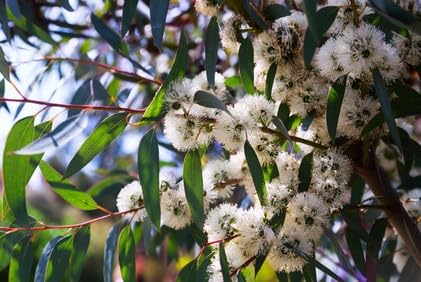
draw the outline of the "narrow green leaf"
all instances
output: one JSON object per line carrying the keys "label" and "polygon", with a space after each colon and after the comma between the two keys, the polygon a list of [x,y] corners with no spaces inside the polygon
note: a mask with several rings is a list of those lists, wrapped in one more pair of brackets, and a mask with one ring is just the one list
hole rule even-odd
{"label": "narrow green leaf", "polygon": [[219,244],[219,255],[221,267],[221,269],[223,277],[223,281],[226,282],[231,282],[231,278],[230,273],[229,266],[227,258],[225,251],[224,244],[225,243],[221,242]]}
{"label": "narrow green leaf", "polygon": [[245,89],[247,93],[252,94],[254,93],[254,62],[253,47],[250,38],[247,38],[241,43],[239,51],[239,62],[240,76],[243,83]]}
{"label": "narrow green leaf", "polygon": [[336,133],[337,127],[340,111],[342,104],[346,86],[346,77],[344,78],[340,78],[330,87],[328,95],[327,111],[326,115],[327,121],[327,127],[330,138],[334,142],[336,138]]}
{"label": "narrow green leaf", "polygon": [[196,276],[197,270],[196,272],[197,263],[197,259],[194,259],[184,266],[180,271],[177,277],[176,282],[183,282],[188,281],[194,277]]}
{"label": "narrow green leaf", "polygon": [[364,193],[365,187],[365,183],[363,178],[356,174],[353,174],[350,181],[348,185],[352,188],[351,195],[351,199],[350,203],[353,204],[359,204],[361,201]]}
{"label": "narrow green leaf", "polygon": [[217,54],[220,40],[219,33],[219,29],[216,15],[209,22],[205,37],[205,67],[207,78],[208,83],[211,87],[215,85],[215,77],[217,58]]}
{"label": "narrow green leaf", "polygon": [[298,190],[299,192],[303,192],[307,191],[310,185],[311,181],[312,174],[313,158],[313,153],[310,153],[303,157],[303,158],[300,165],[298,174],[299,184]]}
{"label": "narrow green leaf", "polygon": [[103,274],[104,282],[111,282],[113,281],[112,272],[113,274],[114,262],[114,256],[117,245],[118,239],[118,237],[121,231],[121,227],[120,224],[116,224],[112,226],[112,227],[109,231],[107,235],[107,236],[104,249],[104,255]]}
{"label": "narrow green leaf", "polygon": [[52,188],[54,192],[58,194],[60,197],[71,205],[79,209],[84,210],[94,210],[98,208],[98,204],[94,200],[88,193],[78,190],[72,183],[62,178],[64,177],[53,168],[45,162],[41,161],[39,165],[42,173],[48,183]]}
{"label": "narrow green leaf", "polygon": [[307,29],[305,34],[304,43],[304,49],[303,47],[304,55],[304,62],[306,67],[310,67],[314,55],[317,47],[317,44],[314,39],[310,31],[310,29]]}
{"label": "narrow green leaf", "polygon": [[118,113],[108,117],[101,122],[88,137],[85,141],[81,146],[75,155],[70,162],[64,174],[64,178],[67,178],[73,175],[81,169],[93,159],[97,155],[107,147],[123,132],[127,125],[126,121],[127,113]]}
{"label": "narrow green leaf", "polygon": [[94,14],[91,14],[91,21],[95,29],[102,38],[109,44],[110,44],[113,49],[119,53],[126,55],[128,54],[127,46],[124,43],[118,33],[117,33],[106,25],[103,21]]}
{"label": "narrow green leaf", "polygon": [[[101,83],[97,78],[93,78],[91,81],[92,88],[93,92],[91,95],[92,95],[94,100],[97,100],[102,101],[105,103],[107,103],[107,101],[110,96],[110,95]],[[89,94],[91,93],[86,93]]]}
{"label": "narrow green leaf", "polygon": [[235,87],[240,87],[242,84],[241,78],[240,77],[235,75],[236,76],[232,76],[225,79],[224,84],[228,87],[234,88]]}
{"label": "narrow green leaf", "polygon": [[315,265],[310,264],[306,264],[305,266],[304,264],[302,271],[306,282],[317,282],[316,273],[316,269]]}
{"label": "narrow green leaf", "polygon": [[360,215],[359,213],[353,210],[344,207],[344,208],[340,210],[340,212],[343,218],[348,225],[348,228],[352,229],[362,240],[367,241],[368,239],[368,234],[362,225]]}
{"label": "narrow green leaf", "polygon": [[55,149],[65,144],[75,137],[80,135],[87,126],[87,118],[83,114],[81,115],[73,116],[61,123],[50,132],[33,141],[33,142],[20,149],[15,151],[16,154],[23,155],[30,155],[43,153],[50,150]]}
{"label": "narrow green leaf", "polygon": [[255,274],[255,278],[258,275],[267,257],[268,253],[266,252],[264,253],[259,253],[256,257],[254,266]]}
{"label": "narrow green leaf", "polygon": [[388,94],[388,90],[386,86],[382,76],[379,70],[375,69],[373,72],[373,78],[374,80],[376,93],[379,98],[381,107],[387,124],[389,128],[391,135],[395,143],[399,148],[402,153],[402,147],[400,139],[399,134],[393,114]]}
{"label": "narrow green leaf", "polygon": [[230,114],[228,110],[226,105],[217,97],[211,93],[199,90],[195,93],[194,98],[194,102],[199,105],[209,108],[214,108],[222,110]]}
{"label": "narrow green leaf", "polygon": [[[0,82],[0,98],[3,98],[4,97],[5,89],[5,82],[6,81],[2,80]],[[10,110],[7,104],[5,103],[7,102],[0,102],[0,110],[3,106],[4,107],[6,111],[10,113]]]}
{"label": "narrow green leaf", "polygon": [[[92,96],[94,96],[93,90],[91,86],[92,86],[92,80],[86,80],[80,85],[73,96],[71,101],[70,104],[88,104],[91,100]],[[79,114],[83,111],[80,109],[69,109],[68,114],[68,118]]]}
{"label": "narrow green leaf", "polygon": [[46,278],[45,281],[49,281],[53,282],[58,281],[64,281],[68,280],[69,263],[72,252],[72,236],[67,236],[59,240],[55,246],[50,256],[47,268]]}
{"label": "narrow green leaf", "polygon": [[203,190],[203,181],[202,176],[201,161],[199,152],[196,150],[187,153],[184,160],[183,175],[184,184],[186,196],[193,219],[197,226],[202,227],[204,222],[204,213]]}
{"label": "narrow green leaf", "polygon": [[68,0],[58,0],[59,3],[61,7],[62,7],[68,11],[73,12],[71,11],[75,11],[74,10],[70,4]]}
{"label": "narrow green leaf", "polygon": [[346,234],[346,239],[349,249],[350,252],[355,264],[360,272],[364,275],[366,274],[366,265],[362,244],[360,238],[356,232],[349,228],[347,228],[346,231],[345,236]]}
{"label": "narrow green leaf", "polygon": [[123,281],[128,282],[135,282],[136,280],[135,254],[135,243],[133,233],[129,224],[121,232],[118,240],[119,254],[119,261],[121,273]]}
{"label": "narrow green leaf", "polygon": [[0,272],[2,271],[8,266],[12,256],[14,248],[19,242],[25,238],[25,236],[29,236],[30,235],[26,232],[16,232],[12,233],[0,233]]}
{"label": "narrow green leaf", "polygon": [[109,192],[114,189],[119,191],[118,189],[121,189],[121,187],[126,185],[135,180],[135,178],[131,176],[126,174],[122,175],[120,174],[116,174],[118,175],[113,175],[102,180],[98,182],[90,188],[87,192],[87,193],[93,197],[100,197],[100,196]]}
{"label": "narrow green leaf", "polygon": [[272,101],[272,90],[275,78],[277,67],[278,66],[274,63],[272,63],[268,71],[266,79],[265,88],[265,95],[267,100]]}
{"label": "narrow green leaf", "polygon": [[329,29],[335,20],[338,12],[339,11],[339,7],[335,6],[327,6],[317,10],[316,15],[318,27],[317,26],[318,36],[321,40],[326,31]]}
{"label": "narrow green leaf", "polygon": [[247,139],[244,145],[244,150],[246,159],[253,181],[260,203],[263,205],[266,203],[267,193],[266,186],[264,180],[264,176],[262,168],[257,156],[253,148]]}
{"label": "narrow green leaf", "polygon": [[180,37],[179,47],[173,65],[169,74],[165,81],[161,86],[155,96],[151,102],[148,106],[142,118],[143,124],[149,123],[151,121],[158,120],[162,115],[164,111],[165,107],[165,96],[167,90],[171,84],[171,82],[183,76],[187,65],[188,55],[188,48],[186,38],[183,31]]}
{"label": "narrow green leaf", "polygon": [[30,281],[34,256],[34,251],[32,245],[31,237],[28,236],[19,242],[14,248],[9,268],[9,282],[21,282]]}
{"label": "narrow green leaf", "polygon": [[320,32],[318,28],[319,27],[318,22],[317,16],[316,15],[317,5],[317,1],[311,0],[304,0],[304,9],[308,22],[308,28],[310,31],[314,40],[319,46],[320,42],[320,38],[319,36]]}
{"label": "narrow green leaf", "polygon": [[85,259],[89,245],[90,237],[90,229],[89,225],[87,225],[78,230],[76,234],[73,237],[73,243],[72,252],[70,260],[70,281],[75,282],[79,281]]}
{"label": "narrow green leaf", "polygon": [[164,31],[167,13],[168,12],[169,0],[155,0],[150,2],[150,14],[152,33],[156,45],[160,50],[162,46],[162,42]]}
{"label": "narrow green leaf", "polygon": [[263,12],[264,15],[266,19],[270,21],[274,21],[279,18],[284,17],[291,15],[291,13],[288,8],[282,5],[278,4],[273,4],[266,6]]}
{"label": "narrow green leaf", "polygon": [[140,181],[142,188],[145,208],[148,214],[148,215],[155,227],[159,229],[160,225],[160,204],[159,181],[159,156],[158,141],[156,136],[156,132],[154,129],[150,129],[143,137],[139,144],[138,157],[138,169]]}
{"label": "narrow green leaf", "polygon": [[10,80],[10,73],[9,64],[6,59],[2,48],[0,46],[0,73],[3,75],[5,79]]}
{"label": "narrow green leaf", "polygon": [[60,241],[63,237],[61,236],[57,236],[52,239],[47,243],[42,252],[37,265],[35,272],[34,282],[44,282],[46,279],[46,275],[48,263],[51,255],[56,246]]}
{"label": "narrow green leaf", "polygon": [[241,0],[239,1],[237,0],[233,2],[239,2],[246,14],[243,16],[245,16],[252,21],[254,26],[255,24],[259,29],[264,30],[268,27],[266,23],[254,6],[253,4],[252,6],[249,0]]}
{"label": "narrow green leaf", "polygon": [[387,218],[383,218],[376,220],[369,234],[367,245],[367,256],[371,256],[371,259],[377,260],[379,255],[379,251],[380,251],[383,239],[387,225]]}
{"label": "narrow green leaf", "polygon": [[288,140],[291,144],[292,146],[292,141],[287,129],[281,119],[276,116],[273,116],[272,119],[273,124],[274,124],[283,137]]}
{"label": "narrow green leaf", "polygon": [[44,123],[34,127],[34,117],[30,116],[22,119],[15,123],[8,135],[5,146],[3,157],[3,178],[5,197],[7,199],[7,203],[17,221],[26,221],[27,216],[25,191],[26,185],[29,181],[38,164],[42,157],[42,154],[30,156],[22,156],[13,154],[14,151],[19,149],[30,143],[44,133],[49,131],[51,127],[51,123]]}
{"label": "narrow green leaf", "polygon": [[282,121],[284,125],[288,126],[287,129],[287,130],[291,129],[289,127],[289,116],[290,112],[289,107],[287,103],[281,103],[279,106],[277,114],[277,117]]}
{"label": "narrow green leaf", "polygon": [[5,35],[8,42],[10,43],[11,36],[10,31],[10,29],[8,25],[8,21],[6,9],[6,5],[5,5],[4,1],[0,1],[0,21],[2,30]]}
{"label": "narrow green leaf", "polygon": [[125,0],[124,2],[121,29],[121,36],[124,36],[127,32],[134,17],[136,13],[137,3],[138,5],[138,0]]}

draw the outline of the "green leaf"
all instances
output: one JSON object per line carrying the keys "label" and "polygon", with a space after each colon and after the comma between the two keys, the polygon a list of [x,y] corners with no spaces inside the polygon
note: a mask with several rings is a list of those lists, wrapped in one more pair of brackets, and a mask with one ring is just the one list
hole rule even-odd
{"label": "green leaf", "polygon": [[186,38],[183,31],[180,36],[179,48],[178,49],[177,54],[170,72],[164,83],[161,86],[153,99],[146,109],[146,110],[142,118],[143,124],[145,124],[151,121],[158,120],[162,115],[164,111],[165,107],[165,98],[166,92],[170,86],[173,81],[179,78],[183,77],[187,65],[188,55],[188,48]]}
{"label": "green leaf", "polygon": [[346,231],[345,236],[346,234],[346,239],[349,249],[350,252],[355,264],[360,272],[364,275],[366,274],[366,265],[362,244],[360,238],[356,232],[349,228],[347,228]]}
{"label": "green leaf", "polygon": [[13,154],[14,151],[19,149],[30,143],[35,139],[44,133],[49,131],[51,127],[51,123],[47,122],[34,127],[34,117],[30,116],[22,119],[15,123],[7,136],[3,157],[3,179],[5,196],[8,205],[14,216],[18,222],[26,221],[27,217],[25,190],[26,186],[43,155],[41,154],[30,156],[22,156]]}
{"label": "green leaf", "polygon": [[306,282],[317,282],[316,273],[316,269],[315,265],[310,264],[306,264],[305,266],[304,264],[302,271]]}
{"label": "green leaf", "polygon": [[208,83],[211,87],[215,85],[215,77],[217,58],[217,54],[220,40],[219,33],[219,29],[216,15],[209,22],[205,37],[205,67],[207,78]]}
{"label": "green leaf", "polygon": [[244,145],[244,150],[246,159],[253,181],[259,200],[262,206],[266,203],[267,193],[266,186],[264,180],[264,176],[262,168],[257,156],[253,148],[247,139]]}
{"label": "green leaf", "polygon": [[229,266],[227,258],[225,251],[224,244],[225,243],[221,242],[219,244],[219,255],[221,267],[221,269],[223,277],[223,281],[226,282],[231,282],[231,278],[230,273]]}
{"label": "green leaf", "polygon": [[59,240],[55,246],[50,256],[47,268],[46,278],[45,281],[49,281],[53,282],[58,281],[64,281],[68,280],[69,263],[72,252],[72,236],[67,236]]}
{"label": "green leaf", "polygon": [[104,249],[104,253],[103,274],[104,282],[111,282],[113,281],[112,276],[114,265],[114,256],[117,245],[118,240],[117,240],[121,230],[121,228],[120,224],[116,224],[112,226],[112,227],[109,231],[107,235],[107,236]]}
{"label": "green leaf", "polygon": [[168,12],[169,0],[153,0],[155,1],[150,1],[150,15],[152,32],[153,38],[157,47],[161,49],[162,45],[162,41],[164,32],[165,25],[167,13]]}
{"label": "green leaf", "polygon": [[11,36],[10,31],[10,29],[8,25],[8,20],[7,16],[6,7],[4,1],[0,1],[0,21],[3,32],[5,35],[8,42],[10,43]]}
{"label": "green leaf", "polygon": [[308,190],[311,182],[312,173],[313,159],[313,153],[310,153],[303,157],[303,158],[300,165],[298,175],[299,183],[298,192],[304,192]]}
{"label": "green leaf", "polygon": [[306,67],[310,67],[314,55],[317,47],[317,44],[314,39],[310,31],[310,29],[307,29],[305,34],[304,43],[304,49],[303,47],[304,55],[304,62]]}
{"label": "green leaf", "polygon": [[308,22],[308,28],[310,31],[314,40],[317,44],[318,45],[320,44],[320,40],[319,33],[320,35],[318,20],[316,14],[317,6],[317,2],[313,0],[304,0],[304,9]]}
{"label": "green leaf", "polygon": [[[91,85],[92,80],[86,80],[80,85],[73,96],[71,101],[70,104],[87,104],[90,102],[93,95],[93,89],[91,89],[92,83]],[[68,118],[79,114],[83,111],[80,109],[69,109],[68,114]]]}
{"label": "green leaf", "polygon": [[379,256],[379,251],[380,251],[383,239],[387,225],[387,218],[382,218],[377,220],[376,220],[369,234],[367,245],[367,253],[366,255],[371,257],[373,259],[377,260]]}
{"label": "green leaf", "polygon": [[129,224],[121,232],[118,240],[119,254],[119,261],[121,273],[123,281],[132,282],[136,281],[135,253],[135,243],[133,233]]}
{"label": "green leaf", "polygon": [[43,153],[50,150],[55,149],[65,144],[75,137],[80,135],[87,126],[87,118],[83,114],[81,115],[73,116],[61,123],[50,132],[33,141],[33,142],[18,150],[14,153],[21,155],[29,155]]}
{"label": "green leaf", "polygon": [[348,228],[352,229],[362,240],[367,241],[368,239],[368,235],[361,222],[360,214],[354,210],[344,207],[344,208],[340,210],[340,212],[343,218],[348,225]]}
{"label": "green leaf", "polygon": [[339,116],[344,96],[346,85],[346,77],[344,78],[340,78],[330,87],[328,95],[327,111],[326,115],[327,121],[327,127],[330,138],[334,142],[336,138],[336,133]]}
{"label": "green leaf", "polygon": [[272,101],[272,90],[275,77],[277,68],[277,65],[274,63],[272,63],[268,71],[266,79],[265,88],[265,95],[267,100]]}
{"label": "green leaf", "polygon": [[200,154],[199,154],[198,150],[194,150],[187,153],[184,160],[183,175],[184,184],[186,196],[193,219],[197,226],[202,227],[204,222],[204,209],[203,194],[204,196],[203,188],[203,184],[201,164]]}
{"label": "green leaf", "polygon": [[51,255],[54,250],[56,245],[58,244],[63,237],[61,236],[57,236],[52,239],[48,242],[44,248],[38,261],[38,263],[36,267],[34,281],[37,282],[44,282],[46,279],[46,275],[48,263]]}
{"label": "green leaf", "polygon": [[[4,97],[5,89],[5,82],[6,81],[2,80],[0,82],[0,98],[3,98]],[[4,107],[6,111],[10,113],[10,110],[7,104],[5,103],[7,102],[0,102],[0,110],[3,106]]]}
{"label": "green leaf", "polygon": [[321,40],[326,31],[329,29],[335,20],[338,12],[339,11],[339,7],[335,6],[328,6],[320,9],[316,12],[317,24],[318,38]]}
{"label": "green leaf", "polygon": [[195,259],[191,261],[182,268],[177,276],[176,282],[183,282],[188,281],[194,277],[196,276],[197,259]]}
{"label": "green leaf", "polygon": [[395,143],[399,148],[402,153],[402,147],[398,131],[393,114],[388,94],[388,90],[386,86],[382,76],[379,70],[375,69],[373,72],[373,78],[374,80],[376,93],[379,98],[383,114],[387,123],[392,137]]}
{"label": "green leaf", "polygon": [[9,64],[6,59],[2,48],[0,46],[0,73],[3,75],[5,79],[10,80],[10,73]]}
{"label": "green leaf", "polygon": [[240,76],[244,86],[247,93],[252,94],[255,92],[254,85],[254,62],[253,47],[250,38],[246,38],[241,44],[239,50],[239,64]]}
{"label": "green leaf", "polygon": [[31,237],[29,236],[22,240],[14,247],[12,257],[10,262],[9,271],[9,282],[21,282],[30,281],[34,256],[34,252],[32,244]]}
{"label": "green leaf", "polygon": [[135,180],[135,178],[129,175],[124,174],[126,175],[113,175],[102,180],[98,182],[90,188],[87,192],[87,193],[93,197],[98,197],[108,192],[108,190],[116,189],[120,189],[121,187],[126,185]]}
{"label": "green leaf", "polygon": [[60,5],[62,7],[68,11],[73,12],[71,11],[75,11],[74,10],[70,4],[68,0],[58,0],[58,2]]}
{"label": "green leaf", "polygon": [[199,90],[195,93],[194,98],[194,103],[195,103],[204,107],[210,108],[214,108],[222,110],[230,114],[228,110],[226,105],[217,97],[211,93]]}
{"label": "green leaf", "polygon": [[284,124],[280,118],[276,116],[272,116],[272,121],[273,123],[276,127],[282,136],[289,141],[292,146],[292,141],[287,129]]}
{"label": "green leaf", "polygon": [[158,141],[156,136],[156,132],[154,129],[150,129],[142,138],[139,145],[138,156],[138,169],[140,181],[142,188],[145,208],[148,214],[148,215],[155,227],[159,229],[160,225],[160,204],[159,181],[159,156]]}
{"label": "green leaf", "polygon": [[75,282],[79,281],[85,259],[89,245],[90,237],[90,229],[89,225],[87,225],[78,230],[76,234],[73,235],[73,240],[72,252],[70,260],[70,281]]}
{"label": "green leaf", "polygon": [[121,36],[124,36],[127,32],[134,17],[136,13],[137,3],[138,5],[138,0],[125,0],[124,2],[121,29]]}
{"label": "green leaf", "polygon": [[106,25],[103,21],[94,14],[91,14],[91,21],[95,29],[102,38],[116,51],[124,55],[128,55],[128,51],[127,47],[122,40],[122,39],[118,33],[117,33]]}
{"label": "green leaf", "polygon": [[225,79],[224,84],[228,87],[232,87],[232,88],[236,87],[240,87],[242,84],[241,78],[240,77],[235,75],[236,76],[232,76]]}
{"label": "green leaf", "polygon": [[291,13],[288,8],[282,5],[278,4],[273,4],[266,6],[263,12],[264,15],[266,19],[270,21],[274,21],[279,18],[284,17],[291,15]]}
{"label": "green leaf", "polygon": [[67,180],[63,179],[62,175],[44,161],[41,161],[39,165],[42,173],[48,183],[52,188],[54,192],[58,194],[60,197],[71,205],[79,209],[84,210],[94,210],[98,209],[98,204],[94,200],[88,193],[78,190],[72,183]]}
{"label": "green leaf", "polygon": [[127,113],[118,113],[108,117],[101,122],[93,131],[81,146],[75,155],[70,162],[64,174],[64,178],[67,178],[73,175],[81,169],[93,159],[93,158],[107,147],[123,132],[127,125],[126,121]]}
{"label": "green leaf", "polygon": [[264,253],[258,253],[258,255],[256,257],[254,266],[255,272],[255,278],[258,275],[266,259],[268,254],[267,252],[262,252]]}

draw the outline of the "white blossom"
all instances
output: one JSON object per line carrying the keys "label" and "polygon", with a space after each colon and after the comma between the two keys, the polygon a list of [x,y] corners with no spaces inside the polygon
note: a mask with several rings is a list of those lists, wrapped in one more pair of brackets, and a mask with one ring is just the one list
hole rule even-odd
{"label": "white blossom", "polygon": [[144,206],[144,202],[142,188],[138,180],[135,180],[122,188],[117,197],[116,204],[119,212],[123,212],[128,211],[134,209],[140,209],[136,211],[125,215],[125,218],[129,220],[139,221],[143,221],[147,215],[146,210],[142,207]]}

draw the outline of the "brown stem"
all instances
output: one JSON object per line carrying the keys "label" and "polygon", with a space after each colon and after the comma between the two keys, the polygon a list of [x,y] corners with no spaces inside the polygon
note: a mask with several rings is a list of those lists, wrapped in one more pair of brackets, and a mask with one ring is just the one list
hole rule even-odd
{"label": "brown stem", "polygon": [[356,5],[355,0],[350,0],[350,3],[353,14],[353,19],[354,25],[358,28],[360,24],[360,20]]}
{"label": "brown stem", "polygon": [[250,258],[240,266],[236,269],[232,271],[230,275],[231,277],[238,273],[242,268],[246,267],[252,262],[256,259],[257,256],[255,255]]}
{"label": "brown stem", "polygon": [[[323,150],[327,150],[328,148],[328,147],[318,143],[305,139],[295,136],[289,135],[290,139],[295,142],[304,144]],[[285,138],[281,133],[275,130],[266,127],[264,128],[260,128],[262,131],[263,132],[271,134],[274,134],[282,138]]]}

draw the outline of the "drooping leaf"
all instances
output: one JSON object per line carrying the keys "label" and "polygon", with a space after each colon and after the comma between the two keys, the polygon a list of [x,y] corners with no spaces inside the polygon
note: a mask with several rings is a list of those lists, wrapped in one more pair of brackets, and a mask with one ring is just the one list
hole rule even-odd
{"label": "drooping leaf", "polygon": [[68,0],[58,0],[59,3],[61,7],[62,7],[68,11],[73,12],[71,11],[75,11],[74,10],[70,4]]}
{"label": "drooping leaf", "polygon": [[291,13],[288,8],[283,5],[277,4],[273,4],[266,6],[263,12],[264,15],[266,19],[270,21],[274,21],[279,18],[284,17],[291,15]]}
{"label": "drooping leaf", "polygon": [[273,100],[272,97],[272,90],[275,78],[277,67],[278,66],[274,63],[272,63],[268,71],[266,79],[265,88],[265,93],[266,99],[270,101]]}
{"label": "drooping leaf", "polygon": [[2,48],[0,46],[0,73],[3,75],[5,79],[10,80],[10,73],[9,64],[6,59]]}
{"label": "drooping leaf", "polygon": [[320,43],[320,39],[319,34],[320,34],[317,16],[316,15],[317,6],[317,2],[313,0],[304,0],[304,10],[307,18],[308,24],[308,29],[309,29],[314,41],[319,45]]}
{"label": "drooping leaf", "polygon": [[275,125],[277,129],[285,139],[287,139],[292,145],[292,141],[287,129],[282,121],[279,117],[275,116],[273,116],[272,119],[273,124]]}
{"label": "drooping leaf", "polygon": [[335,20],[338,12],[339,11],[339,7],[335,6],[329,6],[318,9],[316,13],[317,23],[317,27],[316,31],[320,32],[317,35],[319,38],[321,42],[322,37],[325,33],[331,26]]}
{"label": "drooping leaf", "polygon": [[376,220],[369,234],[367,245],[367,256],[371,256],[371,258],[377,260],[382,243],[385,232],[387,225],[387,218],[383,218]]}
{"label": "drooping leaf", "polygon": [[303,267],[302,271],[306,282],[317,282],[316,273],[316,269],[315,265],[309,264],[305,264]]}
{"label": "drooping leaf", "polygon": [[402,153],[402,147],[400,139],[398,130],[394,118],[390,101],[388,94],[388,90],[386,86],[382,76],[379,70],[375,69],[373,72],[373,78],[374,80],[376,93],[379,98],[381,107],[387,124],[389,128],[391,135],[395,143]]}
{"label": "drooping leaf", "polygon": [[346,76],[344,79],[340,78],[330,87],[328,95],[328,99],[326,116],[327,122],[327,127],[330,138],[333,142],[336,138],[336,133],[339,116],[345,91],[346,85]]}
{"label": "drooping leaf", "polygon": [[[8,266],[12,256],[14,248],[19,241],[23,240],[25,235],[21,232],[15,232],[13,233],[0,233],[0,272],[2,271]],[[2,222],[4,222],[3,219]]]}
{"label": "drooping leaf", "polygon": [[58,241],[53,250],[50,256],[47,268],[47,272],[46,274],[45,281],[52,281],[50,282],[59,281],[65,281],[69,279],[68,275],[69,273],[69,263],[72,252],[72,236],[66,236]]}
{"label": "drooping leaf", "polygon": [[303,157],[303,158],[300,165],[298,174],[299,184],[298,190],[299,192],[303,192],[307,191],[310,185],[311,181],[312,174],[313,158],[313,153],[310,153]]}
{"label": "drooping leaf", "polygon": [[199,90],[195,93],[194,98],[194,102],[199,105],[209,108],[213,108],[222,110],[230,114],[228,110],[226,105],[217,97],[211,93]]}
{"label": "drooping leaf", "polygon": [[98,182],[90,188],[87,192],[90,195],[95,198],[96,197],[100,197],[101,195],[109,192],[109,190],[116,189],[116,190],[121,188],[122,187],[135,180],[135,178],[131,176],[126,174],[122,175],[120,174],[116,174],[118,175],[113,175],[106,178]]}
{"label": "drooping leaf", "polygon": [[138,2],[138,0],[125,0],[124,2],[121,29],[121,36],[124,36],[127,32],[134,17],[136,13],[136,9]]}
{"label": "drooping leaf", "polygon": [[197,226],[202,227],[204,222],[204,215],[203,186],[203,182],[201,164],[200,155],[198,150],[194,150],[187,153],[184,160],[183,174],[184,186],[187,200],[193,219]]}
{"label": "drooping leaf", "polygon": [[112,226],[112,227],[108,232],[105,244],[104,251],[103,275],[104,282],[111,282],[113,281],[112,272],[113,274],[114,262],[114,256],[117,245],[119,235],[121,231],[121,227],[120,224],[116,224]]}
{"label": "drooping leaf", "polygon": [[101,83],[97,78],[93,78],[91,84],[92,84],[93,96],[92,98],[95,100],[106,102],[108,98],[110,95]]}
{"label": "drooping leaf", "polygon": [[98,208],[98,204],[94,200],[88,193],[78,190],[72,183],[65,179],[62,178],[64,177],[53,168],[45,162],[41,161],[39,165],[42,173],[48,183],[52,188],[54,192],[58,194],[60,197],[71,205],[79,209],[84,210],[94,210]]}
{"label": "drooping leaf", "polygon": [[50,257],[55,248],[55,247],[60,241],[60,240],[64,238],[61,236],[57,236],[52,239],[47,243],[42,252],[37,265],[36,267],[34,281],[37,282],[43,282],[46,280],[47,268]]}
{"label": "drooping leaf", "polygon": [[42,157],[42,154],[27,156],[22,156],[13,154],[14,151],[19,149],[30,143],[41,135],[49,131],[51,127],[51,123],[44,123],[34,127],[34,117],[30,116],[22,119],[15,123],[8,135],[5,146],[3,157],[3,179],[5,196],[8,205],[10,209],[17,221],[26,221],[27,217],[25,190],[26,186]]}
{"label": "drooping leaf", "polygon": [[221,267],[221,270],[224,282],[231,282],[231,278],[230,273],[228,261],[225,250],[223,241],[222,243],[221,241],[219,244],[219,255]]}
{"label": "drooping leaf", "polygon": [[28,236],[20,241],[14,248],[9,268],[9,282],[21,282],[30,281],[34,256],[34,251],[32,245],[31,237]]}
{"label": "drooping leaf", "polygon": [[102,38],[116,51],[124,55],[128,55],[128,51],[127,47],[124,43],[120,35],[110,28],[98,17],[94,14],[91,14],[91,21],[95,29]]}
{"label": "drooping leaf", "polygon": [[[5,82],[6,81],[2,80],[0,82],[0,98],[3,98],[4,97],[5,87]],[[10,110],[7,104],[5,103],[7,102],[0,102],[0,110],[3,107],[6,111],[10,113]]]}
{"label": "drooping leaf", "polygon": [[170,86],[173,81],[183,76],[187,64],[188,56],[188,48],[186,38],[183,31],[180,36],[179,48],[178,49],[173,65],[169,74],[165,81],[161,86],[151,102],[148,106],[142,118],[143,124],[149,123],[151,121],[158,120],[162,115],[164,111],[165,107],[165,98],[166,92]]}
{"label": "drooping leaf", "polygon": [[364,275],[365,275],[366,271],[366,266],[363,249],[362,244],[360,238],[356,232],[349,228],[347,228],[346,231],[345,236],[346,234],[346,239],[350,252],[355,264],[360,272]]}
{"label": "drooping leaf", "polygon": [[264,177],[262,167],[254,150],[248,140],[247,139],[244,145],[244,151],[246,159],[253,181],[260,203],[263,205],[266,203],[267,193],[266,186],[264,181]]}
{"label": "drooping leaf", "polygon": [[[91,86],[93,85],[92,80],[85,80],[76,91],[72,98],[70,104],[79,104],[83,105],[84,104],[88,104],[91,100],[92,96],[94,96],[93,90]],[[77,115],[81,113],[81,109],[69,109],[68,114],[69,118],[73,116]]]}
{"label": "drooping leaf", "polygon": [[205,38],[205,67],[208,83],[211,87],[215,85],[215,77],[217,58],[217,54],[220,40],[219,35],[219,29],[218,24],[216,16],[211,19],[208,25]]}
{"label": "drooping leaf", "polygon": [[150,14],[152,33],[155,43],[160,50],[162,46],[162,42],[164,31],[167,13],[168,12],[169,0],[156,0],[150,2]]}
{"label": "drooping leaf", "polygon": [[4,1],[0,1],[0,22],[2,30],[5,35],[7,40],[10,42],[11,37],[9,25],[8,27],[8,21],[6,9],[6,5],[5,5]]}
{"label": "drooping leaf", "polygon": [[255,277],[257,277],[267,257],[268,253],[266,252],[262,253],[259,253],[256,257],[254,266],[255,272]]}
{"label": "drooping leaf", "polygon": [[75,282],[79,281],[80,276],[86,256],[89,244],[90,238],[90,229],[89,225],[81,228],[77,232],[73,237],[73,241],[72,252],[70,259],[70,281]]}
{"label": "drooping leaf", "polygon": [[306,67],[310,67],[314,55],[317,47],[317,44],[314,39],[310,31],[310,29],[307,29],[305,34],[304,41],[304,49],[303,47],[304,55],[304,62]]}
{"label": "drooping leaf", "polygon": [[155,227],[159,229],[160,225],[160,203],[159,180],[159,156],[158,141],[156,136],[156,132],[154,129],[150,129],[143,137],[140,142],[138,152],[138,169],[140,181],[142,188],[145,208],[148,214],[148,215]]}
{"label": "drooping leaf", "polygon": [[360,215],[359,213],[353,210],[346,208],[344,208],[340,210],[340,212],[343,218],[348,225],[348,228],[352,229],[362,240],[367,241],[368,239],[368,234],[362,225]]}
{"label": "drooping leaf", "polygon": [[121,273],[123,281],[132,282],[136,282],[135,254],[135,243],[132,230],[130,225],[127,225],[121,232],[118,240],[119,254],[119,261]]}
{"label": "drooping leaf", "polygon": [[118,113],[108,117],[101,122],[88,137],[85,141],[81,146],[75,155],[70,162],[64,174],[64,178],[67,178],[73,175],[81,169],[93,159],[97,155],[112,143],[125,129],[127,124],[126,120],[127,114],[125,113]]}
{"label": "drooping leaf", "polygon": [[243,83],[245,89],[247,93],[252,94],[254,93],[254,62],[253,47],[250,38],[247,38],[241,43],[239,51],[239,64],[240,76]]}
{"label": "drooping leaf", "polygon": [[194,259],[184,266],[180,271],[177,277],[176,282],[180,282],[189,281],[191,278],[196,276],[197,259]]}
{"label": "drooping leaf", "polygon": [[242,84],[241,78],[239,76],[235,75],[236,76],[232,76],[225,79],[224,84],[228,87],[232,87],[232,88],[236,87],[240,87]]}
{"label": "drooping leaf", "polygon": [[81,115],[73,116],[61,123],[50,132],[33,141],[33,142],[18,150],[14,153],[21,155],[30,155],[43,153],[50,150],[55,149],[65,144],[75,137],[81,134],[87,126],[87,118],[83,114]]}

